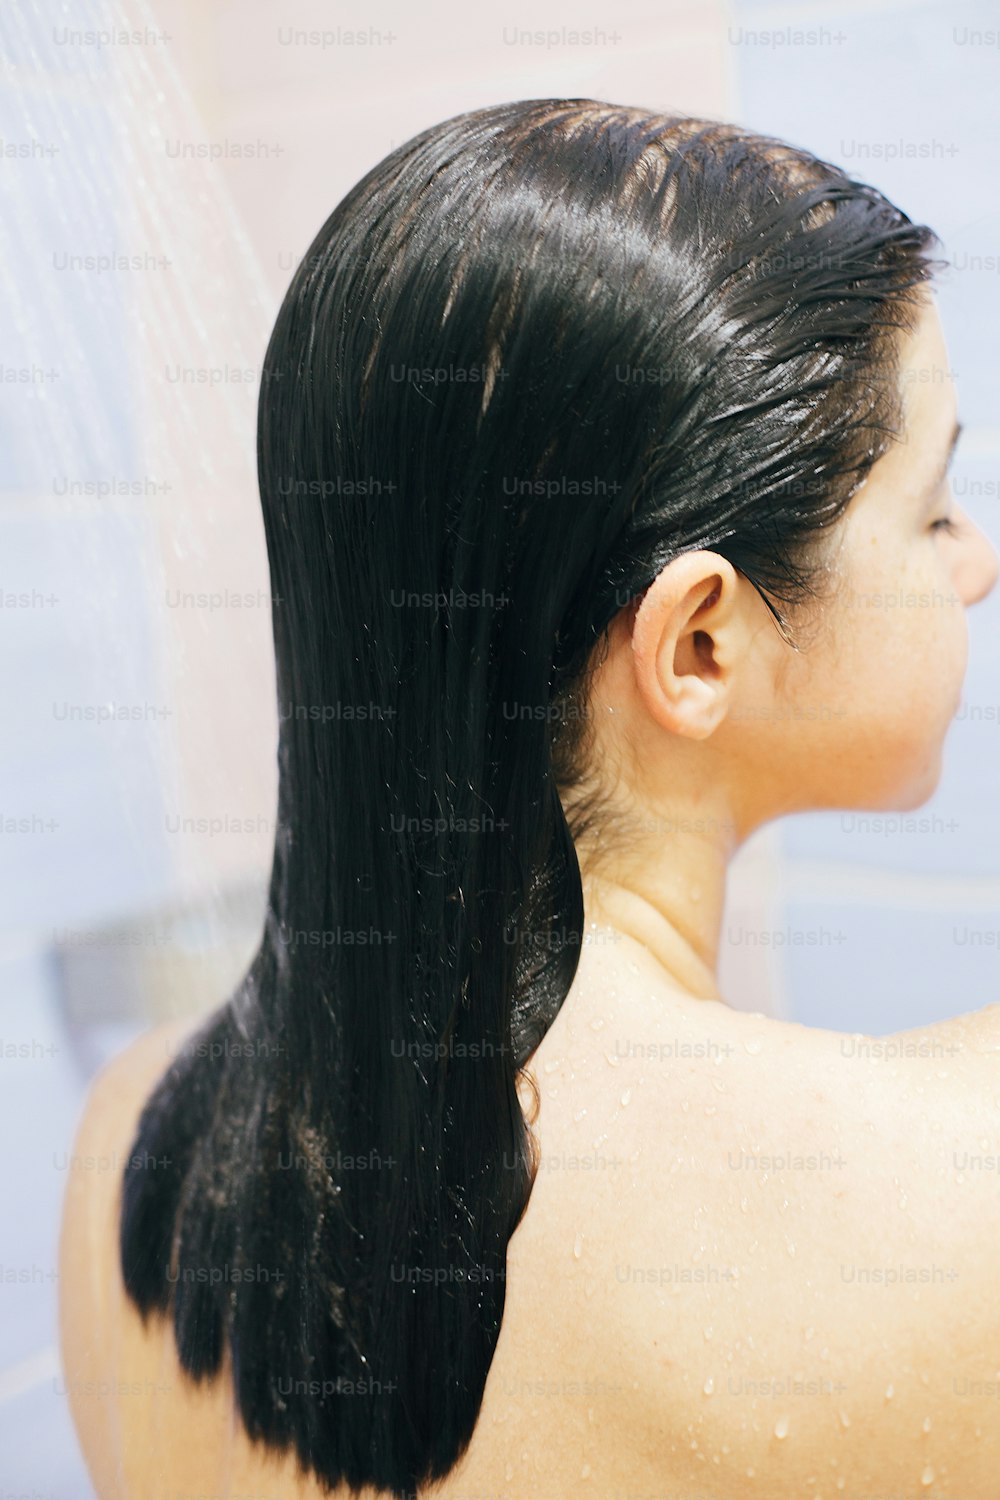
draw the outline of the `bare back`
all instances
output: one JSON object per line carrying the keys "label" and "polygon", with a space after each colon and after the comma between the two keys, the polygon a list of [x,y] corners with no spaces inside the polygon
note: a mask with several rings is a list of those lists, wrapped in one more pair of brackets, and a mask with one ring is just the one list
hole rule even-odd
{"label": "bare back", "polygon": [[[874,1040],[782,1023],[682,995],[666,986],[640,949],[622,944],[628,955],[584,951],[571,995],[530,1063],[542,1101],[536,1125],[542,1161],[524,1220],[509,1246],[505,1316],[472,1444],[448,1479],[428,1493],[443,1500],[677,1497],[940,1496],[995,1500],[1000,1493],[1000,1302],[995,1269],[1000,1227],[1000,1006],[939,1026]],[[117,1258],[118,1177],[142,1104],[189,1022],[151,1032],[113,1064],[91,1096],[74,1152],[106,1164],[74,1167],[67,1193],[62,1252],[62,1347],[71,1404],[101,1500],[159,1500],[171,1493],[315,1500],[324,1492],[292,1460],[252,1447],[233,1413],[228,1378],[198,1389],[178,1367],[169,1323],[143,1324],[122,1290]]]}

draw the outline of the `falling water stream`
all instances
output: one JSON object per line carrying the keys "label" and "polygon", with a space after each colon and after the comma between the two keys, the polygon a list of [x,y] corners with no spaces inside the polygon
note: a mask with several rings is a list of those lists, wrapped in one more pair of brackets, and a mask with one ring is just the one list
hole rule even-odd
{"label": "falling water stream", "polygon": [[[17,1],[0,11],[0,168],[4,199],[0,235],[4,276],[0,451],[4,534],[0,562],[0,658],[6,675],[0,744],[4,758],[0,860],[8,1000],[3,1029],[57,1036],[57,1082],[41,1105],[52,1142],[64,1132],[58,1077],[68,1098],[129,1030],[221,1002],[238,979],[258,938],[273,839],[277,721],[267,562],[256,487],[255,424],[260,367],[282,287],[268,288],[215,162],[184,148],[208,134],[178,76],[162,18],[140,0]],[[14,1371],[24,1388],[59,1369],[54,1350],[43,1350],[30,1372]],[[34,1442],[19,1458],[34,1478],[47,1470]],[[47,1220],[53,1204],[32,1200],[32,1215]],[[61,1185],[43,1172],[53,1203]]]}
{"label": "falling water stream", "polygon": [[[6,282],[2,454],[7,554],[0,581],[7,681],[5,815],[34,821],[51,836],[3,841],[4,879],[25,930],[78,938],[87,925],[142,918],[187,901],[200,913],[132,950],[169,985],[171,956],[216,945],[228,892],[250,890],[240,955],[229,954],[210,985],[234,982],[261,907],[273,836],[276,728],[268,577],[255,474],[255,415],[261,363],[281,289],[268,288],[215,163],[181,147],[207,136],[172,62],[169,28],[140,0],[74,0],[74,4],[15,4],[0,15],[4,206],[0,228]],[[156,993],[156,980],[135,1004],[147,1021],[185,999]]]}

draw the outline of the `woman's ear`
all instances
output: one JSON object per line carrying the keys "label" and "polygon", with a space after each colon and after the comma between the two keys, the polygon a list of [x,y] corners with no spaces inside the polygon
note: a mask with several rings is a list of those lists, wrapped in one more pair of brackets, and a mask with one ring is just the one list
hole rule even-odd
{"label": "woman's ear", "polygon": [[699,550],[682,554],[665,565],[637,606],[632,628],[632,647],[637,686],[651,716],[670,732],[697,740],[708,738],[725,716],[731,697],[735,670],[748,645],[749,635],[739,604],[739,575],[728,561],[712,551]]}

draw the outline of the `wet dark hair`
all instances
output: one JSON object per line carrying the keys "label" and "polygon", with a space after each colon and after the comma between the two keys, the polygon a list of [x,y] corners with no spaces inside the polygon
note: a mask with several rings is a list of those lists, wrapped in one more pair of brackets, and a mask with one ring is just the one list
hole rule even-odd
{"label": "wet dark hair", "polygon": [[802,150],[727,123],[557,98],[476,109],[424,130],[371,169],[329,216],[292,278],[267,350],[259,407],[258,469],[271,575],[280,726],[278,826],[262,941],[242,981],[170,1065],[144,1108],[124,1180],[119,1246],[126,1293],[143,1315],[172,1315],[181,1366],[199,1380],[217,1375],[228,1347],[238,1411],[250,1436],[285,1450],[328,1485],[376,1486],[402,1497],[449,1472],[470,1442],[502,1321],[507,1245],[527,1206],[539,1154],[515,1087],[574,979],[584,929],[580,866],[564,799],[586,779],[588,678],[610,622],[681,551],[714,548],[756,588],[788,642],[796,609],[820,593],[824,538],[901,424],[897,336],[913,328],[935,238],[871,188]]}

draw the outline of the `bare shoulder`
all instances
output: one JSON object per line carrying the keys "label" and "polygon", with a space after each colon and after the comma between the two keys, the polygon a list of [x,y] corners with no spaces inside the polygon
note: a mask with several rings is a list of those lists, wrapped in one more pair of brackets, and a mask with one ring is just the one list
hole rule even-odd
{"label": "bare shoulder", "polygon": [[109,1182],[116,1185],[145,1100],[186,1039],[205,1022],[201,1015],[172,1020],[152,1027],[104,1064],[91,1082],[77,1124],[69,1165],[64,1199],[61,1241],[65,1245],[77,1231],[83,1236],[95,1224],[97,1207],[109,1196]]}
{"label": "bare shoulder", "polygon": [[63,1207],[61,1242],[66,1247],[77,1231],[83,1237],[94,1228],[97,1206],[109,1197],[108,1182],[117,1182],[143,1106],[151,1090],[187,1038],[205,1023],[202,1015],[172,1020],[150,1028],[107,1062],[94,1077],[81,1110],[69,1163]]}
{"label": "bare shoulder", "polygon": [[951,1049],[947,1055],[954,1056],[957,1049],[968,1054],[984,1054],[1000,1052],[1000,1002],[993,1002],[973,1011],[966,1012],[926,1026],[910,1028],[893,1033],[893,1040],[906,1041],[919,1045],[941,1043]]}
{"label": "bare shoulder", "polygon": [[199,1014],[175,1019],[151,1027],[107,1062],[94,1078],[85,1107],[85,1116],[93,1110],[99,1114],[113,1113],[120,1108],[130,1109],[137,1090],[149,1088],[166,1069],[186,1040],[203,1026],[208,1017]]}
{"label": "bare shoulder", "polygon": [[[651,1431],[671,1421],[678,1453],[692,1432],[710,1453],[741,1431],[740,1458],[759,1473],[768,1472],[773,1500],[800,1494],[832,1460],[848,1492],[915,1493],[942,1476],[968,1500],[995,1500],[1000,1443],[996,1412],[1000,1309],[995,1247],[1000,1236],[1000,1006],[882,1038],[815,1028],[662,995],[611,1054],[614,1083],[605,1150],[620,1160],[614,1233],[593,1255],[594,1270],[610,1292],[608,1338],[617,1337],[636,1389],[645,1392]],[[604,1310],[595,1296],[589,1304],[590,1327]]]}
{"label": "bare shoulder", "polygon": [[60,1349],[66,1392],[77,1433],[97,1494],[104,1500],[121,1495],[119,1471],[112,1440],[112,1411],[108,1390],[111,1377],[113,1297],[116,1278],[108,1273],[117,1243],[117,1218],[122,1170],[145,1099],[184,1039],[204,1023],[202,1016],[174,1020],[149,1029],[109,1061],[94,1078],[82,1107],[69,1160],[62,1206],[58,1251]]}

